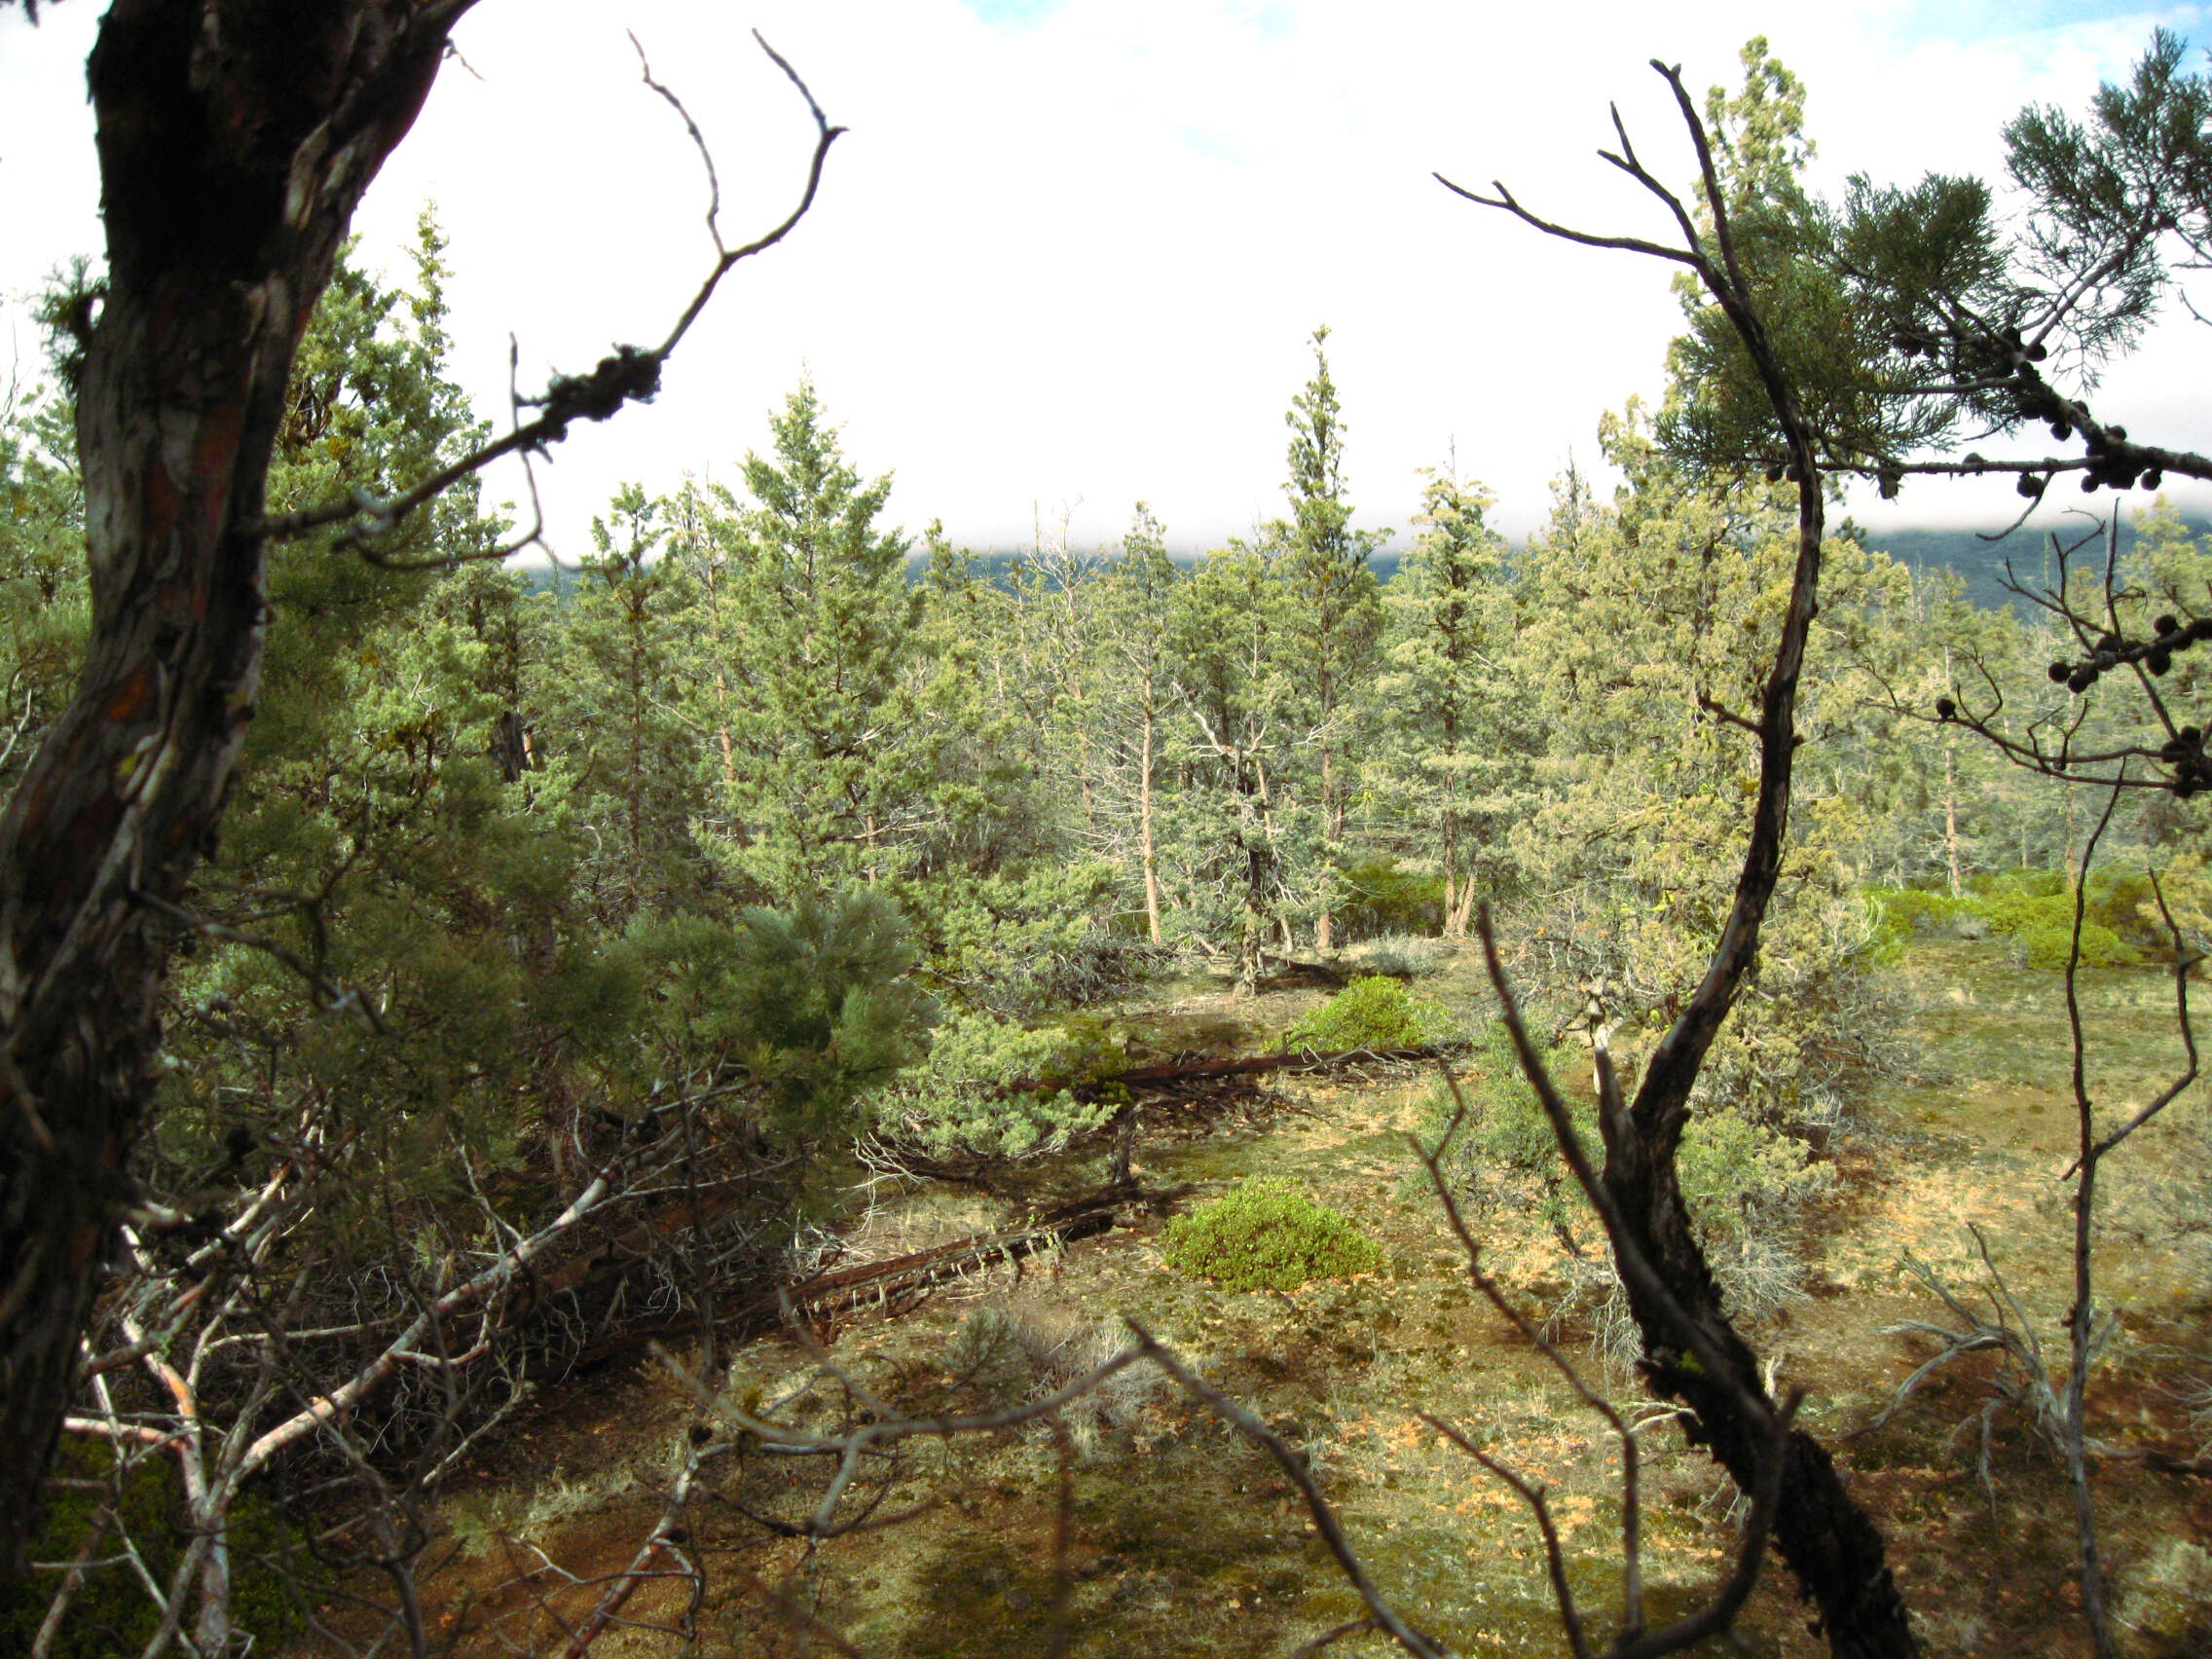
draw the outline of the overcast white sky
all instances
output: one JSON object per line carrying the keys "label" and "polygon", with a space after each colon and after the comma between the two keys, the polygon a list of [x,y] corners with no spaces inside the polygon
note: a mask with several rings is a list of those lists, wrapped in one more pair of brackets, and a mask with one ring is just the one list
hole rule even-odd
{"label": "overcast white sky", "polygon": [[[1806,80],[1821,181],[1997,168],[2001,123],[2028,99],[2082,108],[2100,79],[2121,76],[2157,22],[2203,40],[2202,9],[2026,1],[1503,5],[1405,0],[484,0],[456,36],[473,75],[453,63],[362,210],[365,260],[396,274],[415,212],[433,200],[452,244],[457,373],[487,412],[504,410],[508,334],[518,337],[525,379],[586,368],[614,342],[658,340],[708,260],[699,166],[669,111],[639,85],[631,28],[715,144],[731,240],[773,223],[796,196],[812,133],[803,107],[746,35],[756,26],[806,75],[832,119],[844,125],[816,211],[783,246],[737,271],[671,368],[658,402],[577,433],[541,474],[550,541],[571,559],[618,481],[669,489],[688,470],[730,478],[787,390],[809,370],[859,468],[897,473],[891,514],[913,531],[935,516],[974,546],[1026,545],[1036,514],[1088,545],[1117,538],[1143,498],[1185,550],[1205,547],[1281,511],[1285,407],[1310,370],[1306,335],[1325,321],[1349,425],[1349,475],[1360,523],[1405,527],[1425,467],[1447,458],[1498,492],[1502,526],[1518,536],[1541,521],[1568,452],[1592,461],[1599,413],[1655,389],[1676,313],[1662,267],[1559,244],[1445,195],[1430,168],[1474,185],[1502,176],[1529,204],[1593,229],[1666,234],[1660,211],[1595,158],[1613,98],[1654,168],[1686,177],[1691,161],[1649,56],[1681,62],[1693,87],[1737,79],[1737,49],[1756,31]],[[97,184],[81,68],[100,7],[62,0],[36,29],[0,11],[0,292],[20,297],[68,253],[98,251]],[[2180,321],[2110,381],[2101,403],[2142,435],[2212,448],[2212,332]],[[1989,523],[2013,497],[1920,483],[1894,508],[1853,503],[1873,524]]]}

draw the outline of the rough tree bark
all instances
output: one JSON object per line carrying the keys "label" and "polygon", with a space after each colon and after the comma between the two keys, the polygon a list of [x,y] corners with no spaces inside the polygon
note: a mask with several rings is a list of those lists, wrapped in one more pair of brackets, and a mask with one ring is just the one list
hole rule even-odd
{"label": "rough tree bark", "polygon": [[71,1386],[81,1332],[129,1190],[126,1169],[160,1066],[159,983],[176,931],[158,906],[182,902],[191,873],[211,848],[256,696],[265,636],[263,491],[296,349],[363,192],[420,111],[464,0],[115,0],[89,62],[109,255],[104,301],[89,333],[77,425],[86,495],[92,620],[80,685],[0,821],[0,1571],[14,1572]]}

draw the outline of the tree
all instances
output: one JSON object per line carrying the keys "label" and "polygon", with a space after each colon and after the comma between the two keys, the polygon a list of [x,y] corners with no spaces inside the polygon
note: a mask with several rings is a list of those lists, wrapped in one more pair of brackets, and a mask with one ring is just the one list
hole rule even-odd
{"label": "tree", "polygon": [[[1780,297],[1773,368],[1801,401],[1822,465],[1872,477],[1893,497],[1909,475],[2012,475],[2030,513],[2063,473],[2079,473],[2083,493],[2157,488],[2166,472],[2212,478],[2206,458],[2136,439],[2093,399],[2100,366],[2133,349],[2180,271],[2204,269],[2212,243],[2212,81],[2181,72],[2183,42],[2159,30],[2126,85],[2100,87],[2086,121],[2052,108],[2027,107],[2005,129],[2009,173],[2031,211],[2005,215],[1983,180],[1930,175],[1908,190],[1855,178],[1841,204],[1758,209],[1779,234],[1746,245],[1746,265],[1764,293]],[[2057,1382],[2033,1336],[1967,1317],[1964,1338],[2005,1347],[2039,1404],[2039,1427],[2065,1461],[2073,1491],[2082,1609],[2099,1654],[2118,1652],[2104,1593],[2084,1415],[2090,1371],[2116,1325],[2095,1295],[2095,1209],[2100,1162],[2181,1095],[2197,1072],[2185,985],[2193,948],[2154,873],[2145,913],[2175,961],[2176,1021],[2191,1060],[2179,1079],[2117,1118],[2099,1113],[2083,1082],[2088,1051],[2074,977],[2090,945],[2091,861],[2126,793],[2137,792],[2146,841],[2202,833],[2186,803],[2212,780],[2201,744],[2201,682],[2185,654],[2212,634],[2202,608],[2201,567],[2183,575],[2163,535],[2132,571],[2120,561],[2117,505],[2096,534],[2054,544],[2057,568],[2043,584],[2008,583],[2042,612],[2049,641],[2047,683],[2022,687],[1984,641],[1958,633],[1939,641],[1944,682],[1930,702],[1892,701],[1899,714],[1975,733],[1992,752],[2059,783],[2073,917],[2065,954],[2075,1064],[2074,1268],[2067,1376]],[[1742,352],[1699,317],[1681,364],[1691,377],[1672,443],[1694,466],[1738,469],[1772,452],[1772,424],[1748,390]],[[2083,455],[2020,453],[2019,434],[2040,422],[2058,447],[2079,442]],[[1958,446],[1994,437],[2016,451],[1997,458]]]}
{"label": "tree", "polygon": [[[2158,29],[2126,87],[2101,87],[2085,122],[2054,108],[2026,107],[2005,129],[2009,176],[2030,210],[2007,212],[1986,180],[1932,173],[1908,188],[1854,176],[1840,203],[1816,203],[1791,181],[1780,189],[1764,139],[1729,180],[1739,263],[1763,309],[1778,366],[1801,395],[1817,459],[1825,470],[1868,477],[1894,496],[1908,476],[2010,475],[2033,504],[2065,473],[2079,474],[2083,491],[2156,487],[2165,472],[2212,479],[2212,460],[2138,440],[2090,405],[2100,366],[2134,347],[2158,305],[2177,290],[2176,273],[2204,269],[2212,249],[2212,81],[2181,72],[2184,41]],[[1734,471],[1788,465],[1754,364],[1715,311],[1697,307],[1675,364],[1687,395],[1663,436],[1687,462]],[[1960,443],[2017,437],[2039,424],[2083,454],[1952,455]],[[1763,40],[1746,47],[1748,64],[1764,54]]]}
{"label": "tree", "polygon": [[1137,866],[1141,874],[1143,909],[1149,942],[1159,946],[1164,940],[1160,864],[1167,719],[1174,706],[1170,641],[1178,572],[1165,547],[1163,527],[1140,501],[1119,556],[1106,570],[1103,633],[1114,657],[1106,679],[1105,700],[1110,710],[1110,742],[1124,794],[1133,796]]}
{"label": "tree", "polygon": [[1284,418],[1293,434],[1287,452],[1292,521],[1274,528],[1273,538],[1283,548],[1287,625],[1318,773],[1316,799],[1323,865],[1315,936],[1316,950],[1325,955],[1332,949],[1334,866],[1341,853],[1345,828],[1345,804],[1359,736],[1353,727],[1361,707],[1358,693],[1371,669],[1382,623],[1379,588],[1368,558],[1388,533],[1352,530],[1344,475],[1345,424],[1325,350],[1330,329],[1322,325],[1310,336],[1316,370]]}
{"label": "tree", "polygon": [[1680,240],[1667,242],[1575,232],[1526,209],[1501,183],[1487,196],[1441,181],[1463,198],[1511,214],[1549,235],[1665,260],[1691,273],[1734,334],[1771,411],[1771,427],[1796,490],[1796,524],[1774,637],[1752,712],[1728,711],[1757,745],[1757,775],[1735,890],[1702,974],[1652,1049],[1631,1099],[1603,1045],[1597,1050],[1604,1169],[1592,1162],[1515,1005],[1493,940],[1485,944],[1518,1054],[1579,1183],[1604,1224],[1644,1348],[1647,1382],[1693,1413],[1699,1434],[1745,1493],[1780,1491],[1773,1539],[1807,1596],[1816,1601],[1833,1650],[1840,1655],[1907,1655],[1918,1651],[1879,1530],[1845,1487],[1827,1451],[1767,1388],[1754,1354],[1731,1322],[1683,1198],[1677,1157],[1702,1071],[1755,965],[1767,911],[1783,870],[1798,731],[1798,690],[1822,572],[1825,505],[1815,436],[1766,321],[1765,296],[1746,274],[1711,136],[1677,70],[1655,62],[1697,147],[1702,227],[1688,205],[1645,167],[1623,133],[1620,151],[1604,154],[1667,207]]}
{"label": "tree", "polygon": [[[365,510],[350,497],[276,520],[269,513],[268,471],[288,413],[294,356],[363,193],[423,104],[468,0],[333,0],[277,27],[243,0],[127,0],[108,11],[88,67],[100,157],[107,265],[100,288],[73,316],[85,355],[75,409],[89,554],[91,619],[77,688],[18,783],[0,826],[0,1561],[15,1564],[63,1411],[94,1285],[131,1194],[123,1171],[160,1072],[160,989],[190,875],[214,843],[260,692],[270,546],[317,525],[350,525],[349,547],[367,545],[439,494],[457,474],[444,468]],[[535,416],[466,462],[555,442],[576,419],[602,419],[656,386],[661,366],[728,268],[788,231],[797,214],[761,241],[718,253],[696,300],[660,346],[618,350],[588,375],[557,381]],[[820,115],[804,212],[833,132]]]}
{"label": "tree", "polygon": [[1184,827],[1183,865],[1199,936],[1223,924],[1236,928],[1239,981],[1247,989],[1257,981],[1269,946],[1290,949],[1286,866],[1296,859],[1302,803],[1286,792],[1293,692],[1283,636],[1288,622],[1279,561],[1235,542],[1209,555],[1177,589],[1172,638],[1177,695],[1189,721],[1181,748],[1194,775],[1194,808]]}
{"label": "tree", "polygon": [[1442,871],[1445,936],[1464,938],[1480,892],[1496,888],[1504,830],[1514,808],[1510,786],[1525,766],[1529,739],[1521,709],[1512,701],[1501,660],[1519,624],[1504,571],[1505,542],[1483,519],[1493,498],[1478,485],[1463,485],[1449,472],[1429,474],[1414,545],[1382,598],[1390,622],[1374,689],[1387,742],[1382,764],[1371,768],[1382,790],[1417,827],[1422,855]]}
{"label": "tree", "polygon": [[680,641],[680,623],[693,603],[687,564],[662,553],[669,534],[662,504],[632,483],[616,493],[607,517],[592,520],[595,554],[584,561],[575,591],[558,614],[542,698],[548,717],[539,752],[567,766],[571,806],[599,831],[585,876],[601,915],[616,921],[643,913],[671,913],[695,898],[702,882],[688,827],[703,805],[692,729],[679,711],[690,679]]}
{"label": "tree", "polygon": [[732,683],[728,720],[733,754],[722,811],[727,823],[709,843],[716,859],[756,892],[781,900],[893,875],[912,860],[915,829],[908,778],[910,720],[904,671],[921,599],[903,579],[906,542],[874,525],[892,487],[889,474],[866,484],[847,462],[809,380],[788,396],[783,414],[772,418],[773,460],[750,455],[744,468],[751,508],[725,496],[709,533],[729,538],[728,661],[710,666]]}
{"label": "tree", "polygon": [[0,723],[0,787],[15,783],[65,704],[90,622],[89,598],[82,560],[83,490],[73,460],[73,409],[65,393],[36,386],[13,388],[0,412],[0,625],[5,705]]}

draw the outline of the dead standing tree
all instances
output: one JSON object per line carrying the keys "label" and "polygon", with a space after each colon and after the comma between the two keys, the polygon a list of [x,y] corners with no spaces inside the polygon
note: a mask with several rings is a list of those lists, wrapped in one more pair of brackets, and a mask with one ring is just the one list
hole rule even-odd
{"label": "dead standing tree", "polygon": [[80,683],[0,820],[0,1570],[13,1572],[76,1380],[80,1337],[132,1195],[127,1170],[161,1067],[160,989],[192,873],[214,843],[255,701],[265,641],[264,552],[273,538],[342,526],[341,543],[375,558],[375,536],[496,458],[542,451],[578,420],[600,420],[654,392],[662,365],[731,267],[785,236],[811,204],[834,129],[812,102],[818,136],[801,203],[770,234],[729,248],[709,210],[717,260],[661,345],[618,348],[586,376],[558,379],[503,437],[387,502],[353,498],[273,523],[264,491],[296,350],[366,188],[414,122],[470,0],[317,0],[276,9],[241,0],[115,0],[87,66],[96,126],[109,264],[96,317],[86,316],[78,412],[92,614]]}
{"label": "dead standing tree", "polygon": [[1466,200],[1510,213],[1544,233],[1587,246],[1624,250],[1685,267],[1713,298],[1742,344],[1773,411],[1798,496],[1798,547],[1787,608],[1756,715],[1711,709],[1758,743],[1761,770],[1742,870],[1728,920],[1698,986],[1650,1055],[1633,1100],[1627,1099],[1604,1048],[1598,1049],[1604,1169],[1590,1168],[1535,1049],[1523,1030],[1485,917],[1483,929],[1493,982],[1506,1006],[1520,1058],[1606,1230],[1644,1346],[1644,1375],[1652,1390],[1688,1408],[1687,1432],[1708,1446],[1747,1494],[1762,1491],[1769,1446],[1787,1435],[1772,1538],[1839,1655],[1863,1659],[1919,1651],[1877,1528],[1846,1490],[1826,1448],[1774,1402],[1753,1350],[1736,1330],[1692,1226],[1676,1161],[1702,1064],[1756,962],[1762,924],[1781,871],[1788,829],[1799,677],[1815,611],[1825,526],[1823,484],[1813,434],[1802,417],[1739,255],[1708,133],[1677,69],[1655,61],[1696,147],[1709,228],[1702,232],[1688,206],[1641,165],[1615,109],[1619,150],[1599,153],[1668,207],[1682,240],[1678,245],[1574,231],[1528,211],[1500,182],[1490,197],[1440,181]]}

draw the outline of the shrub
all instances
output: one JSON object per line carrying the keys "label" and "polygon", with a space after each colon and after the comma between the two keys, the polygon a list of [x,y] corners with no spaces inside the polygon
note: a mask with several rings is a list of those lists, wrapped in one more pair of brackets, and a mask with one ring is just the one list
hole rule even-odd
{"label": "shrub", "polygon": [[[1552,1129],[1528,1083],[1503,1023],[1494,1021],[1486,1028],[1461,1086],[1469,1113],[1444,1156],[1443,1173],[1459,1191],[1483,1195],[1502,1180],[1533,1196],[1534,1214],[1554,1230],[1567,1227],[1577,1207],[1568,1203],[1561,1183],[1567,1172]],[[1593,1106],[1567,1088],[1582,1058],[1564,1048],[1551,1047],[1540,1051],[1547,1070],[1566,1091],[1570,1113],[1587,1146],[1598,1143]],[[1434,1088],[1424,1110],[1420,1134],[1431,1145],[1442,1136],[1457,1106],[1450,1090],[1441,1084]],[[1425,1174],[1413,1183],[1425,1192]]]}
{"label": "shrub", "polygon": [[[1093,1318],[1065,1304],[1017,1301],[980,1306],[965,1315],[945,1349],[945,1364],[958,1409],[982,1414],[1002,1412],[1053,1394],[1088,1374],[1128,1344],[1127,1328],[1116,1317]],[[1089,1462],[1141,1429],[1157,1426],[1161,1405],[1172,1395],[1166,1377],[1148,1361],[1125,1367],[1061,1409],[1057,1416],[1080,1456]],[[1050,1437],[1051,1425],[1041,1419],[1027,1427],[1031,1437]]]}
{"label": "shrub", "polygon": [[[968,1013],[947,1021],[934,1035],[927,1059],[900,1075],[878,1099],[878,1120],[887,1138],[919,1146],[933,1156],[1016,1157],[1064,1144],[1067,1138],[1099,1126],[1116,1113],[1127,1096],[1111,1080],[1126,1067],[1126,1044],[1121,1029],[1090,1015],[1035,1030],[980,1013]],[[1095,1097],[1086,1100],[1071,1091],[1079,1087]]]}
{"label": "shrub", "polygon": [[1401,981],[1379,975],[1358,977],[1326,1004],[1305,1016],[1284,1038],[1288,1048],[1325,1051],[1410,1047],[1432,1041],[1450,1023],[1448,1014],[1436,1003],[1414,999]]}
{"label": "shrub", "polygon": [[[1944,893],[1912,889],[1877,893],[1883,943],[1892,947],[1916,935],[1955,932],[1973,921],[2011,940],[2025,967],[2063,970],[2072,947],[2075,897],[2064,871],[2021,869],[1971,877],[1971,893],[1956,898]],[[2081,940],[2083,964],[2095,967],[2134,965],[2142,960],[2143,951],[2167,945],[2145,878],[2116,871],[2092,876],[2084,908]]]}
{"label": "shrub", "polygon": [[1898,948],[1913,938],[1953,932],[1962,916],[1972,913],[1972,901],[1934,890],[1906,888],[1877,890],[1868,895],[1877,914],[1876,952],[1886,958],[1893,957]]}
{"label": "shrub", "polygon": [[[1805,1145],[1734,1105],[1720,1104],[1701,1097],[1682,1139],[1677,1172],[1701,1243],[1734,1313],[1755,1317],[1799,1295],[1802,1271],[1789,1232],[1795,1216],[1833,1188],[1833,1166],[1815,1161]],[[1501,1023],[1490,1025],[1463,1088],[1470,1111],[1445,1157],[1443,1170],[1457,1190],[1529,1217],[1564,1235],[1590,1231],[1589,1215]],[[1605,1255],[1602,1250],[1558,1264],[1569,1286],[1553,1318],[1585,1315],[1605,1362],[1619,1369],[1632,1361],[1639,1341]],[[1592,1157],[1601,1153],[1594,1104],[1582,1089],[1567,1089],[1571,1080],[1588,1074],[1586,1055],[1557,1047],[1542,1053],[1546,1068],[1567,1094],[1569,1115]],[[1434,1142],[1456,1108],[1448,1091],[1439,1087],[1424,1111],[1423,1139]]]}
{"label": "shrub", "polygon": [[1376,1270],[1382,1262],[1381,1248],[1338,1211],[1314,1202],[1284,1178],[1255,1178],[1171,1221],[1165,1231],[1165,1256],[1171,1267],[1192,1277],[1209,1277],[1229,1291],[1291,1290],[1316,1278],[1342,1278]]}
{"label": "shrub", "polygon": [[1449,948],[1442,940],[1413,935],[1393,934],[1349,947],[1345,954],[1357,968],[1362,976],[1374,975],[1408,980],[1435,974],[1440,968]]}

